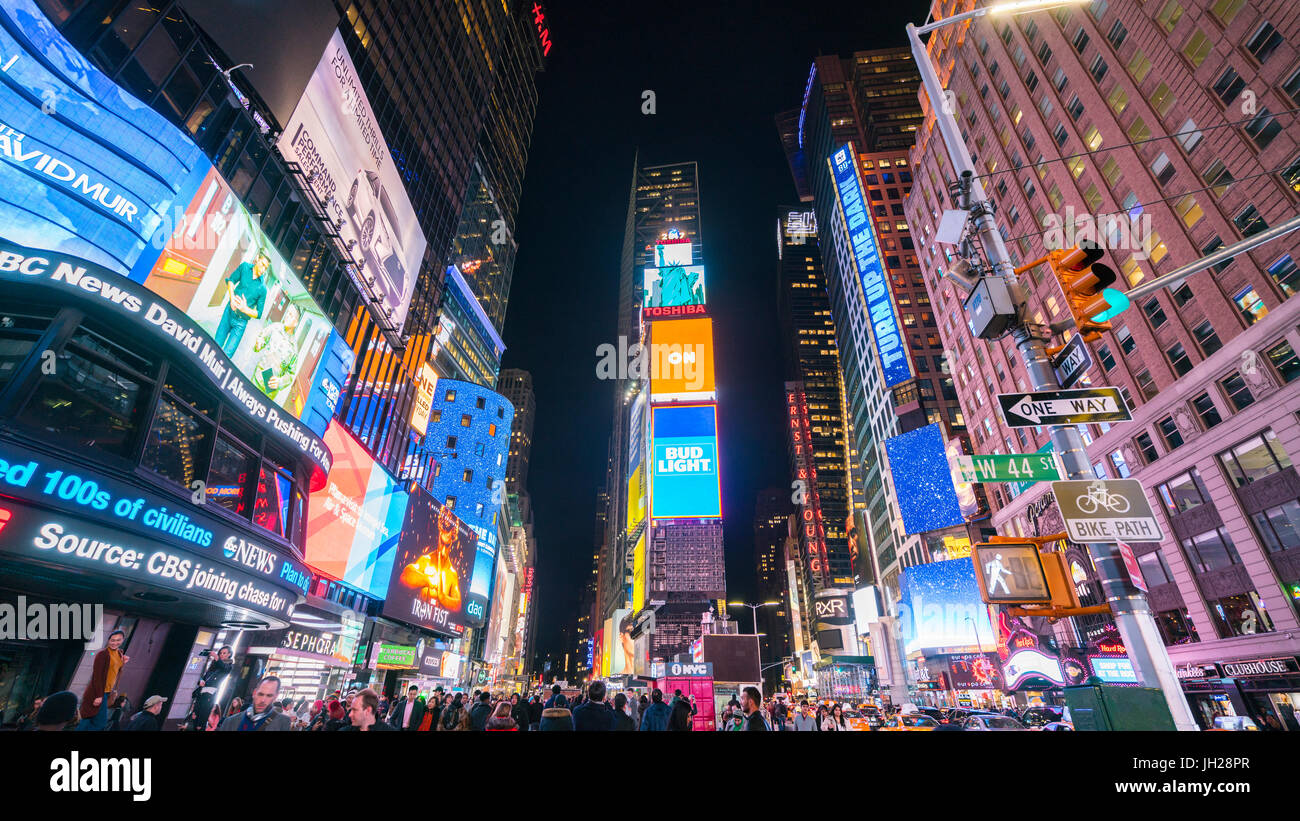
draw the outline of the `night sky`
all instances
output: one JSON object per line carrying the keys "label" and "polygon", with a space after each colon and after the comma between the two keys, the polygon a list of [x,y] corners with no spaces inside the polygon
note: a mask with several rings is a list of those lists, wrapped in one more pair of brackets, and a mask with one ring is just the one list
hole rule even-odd
{"label": "night sky", "polygon": [[[597,492],[603,483],[612,404],[612,384],[595,379],[596,348],[614,342],[620,258],[634,155],[639,150],[642,165],[694,160],[699,162],[704,260],[715,332],[728,590],[730,598],[750,596],[755,587],[752,523],[756,491],[769,485],[788,486],[780,344],[776,331],[776,208],[797,199],[773,119],[777,112],[798,107],[814,56],[905,45],[904,23],[924,21],[928,4],[918,2],[718,3],[716,10],[694,2],[567,4],[556,1],[545,7],[553,44],[545,71],[538,76],[540,98],[517,226],[518,252],[504,336],[507,347],[501,366],[527,369],[533,374],[538,410],[529,478],[538,544],[538,655],[560,651],[562,626],[575,620],[581,586],[591,573]],[[642,115],[642,91],[656,92],[657,114]]]}

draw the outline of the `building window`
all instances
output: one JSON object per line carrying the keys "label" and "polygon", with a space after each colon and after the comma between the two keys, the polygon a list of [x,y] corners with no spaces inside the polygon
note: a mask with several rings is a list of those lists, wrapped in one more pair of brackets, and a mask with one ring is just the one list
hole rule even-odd
{"label": "building window", "polygon": [[1127,64],[1126,68],[1137,84],[1141,84],[1149,73],[1152,67],[1150,62],[1141,49],[1137,49],[1132,57]]}
{"label": "building window", "polygon": [[1136,343],[1126,325],[1121,327],[1114,333],[1119,342],[1123,354],[1130,355],[1135,351]]}
{"label": "building window", "polygon": [[1266,355],[1281,378],[1284,384],[1288,384],[1300,377],[1300,359],[1288,342],[1283,341],[1266,351]]}
{"label": "building window", "polygon": [[1201,421],[1203,427],[1208,430],[1221,422],[1221,417],[1209,394],[1204,392],[1192,401],[1193,407]]}
{"label": "building window", "polygon": [[1212,193],[1217,197],[1221,197],[1235,180],[1221,160],[1215,160],[1205,171],[1202,175],[1203,179],[1210,187]]}
{"label": "building window", "polygon": [[1129,97],[1123,87],[1117,83],[1110,93],[1107,98],[1107,103],[1117,117],[1127,108],[1129,102]]}
{"label": "building window", "polygon": [[476,409],[484,409],[486,398],[481,396],[476,398]]}
{"label": "building window", "polygon": [[456,510],[457,496],[447,496],[444,503],[444,507],[450,510]]}
{"label": "building window", "polygon": [[1285,255],[1266,270],[1282,292],[1286,299],[1300,290],[1300,271],[1290,255]]}
{"label": "building window", "polygon": [[1207,357],[1221,348],[1222,344],[1212,326],[1211,322],[1207,319],[1193,328],[1192,333],[1203,354]]}
{"label": "building window", "polygon": [[1171,417],[1166,417],[1158,421],[1157,426],[1166,444],[1168,450],[1175,450],[1183,444],[1183,439],[1176,425]]}
{"label": "building window", "polygon": [[471,482],[473,478],[473,469],[465,469],[463,472],[463,481],[467,483]]}
{"label": "building window", "polygon": [[490,438],[494,438],[496,434],[497,429],[497,425],[494,423],[490,423],[488,433]]}
{"label": "building window", "polygon": [[1176,343],[1165,351],[1173,370],[1177,377],[1181,377],[1190,371],[1193,366],[1182,344]]}
{"label": "building window", "polygon": [[1194,628],[1186,609],[1163,611],[1156,614],[1156,621],[1164,643],[1168,646],[1184,644],[1199,641],[1199,637]]}
{"label": "building window", "polygon": [[1171,162],[1165,152],[1161,152],[1151,164],[1151,169],[1158,183],[1162,186],[1167,185],[1169,181],[1173,179],[1176,174],[1176,169]]}
{"label": "building window", "polygon": [[1245,238],[1266,230],[1268,226],[1253,204],[1251,204],[1234,217],[1233,222]]}
{"label": "building window", "polygon": [[1176,103],[1177,99],[1173,94],[1167,83],[1161,82],[1151,94],[1149,100],[1158,115],[1162,118],[1167,115],[1171,107]]}
{"label": "building window", "polygon": [[1138,435],[1134,441],[1146,464],[1150,464],[1157,460],[1159,456],[1151,437],[1148,433],[1144,432]]}
{"label": "building window", "polygon": [[1103,367],[1107,371],[1112,371],[1115,367],[1115,362],[1111,352],[1107,346],[1103,344],[1098,349],[1099,358]]}
{"label": "building window", "polygon": [[1230,65],[1214,84],[1213,89],[1216,95],[1224,105],[1228,105],[1238,96],[1245,86],[1245,82]]}
{"label": "building window", "polygon": [[1172,574],[1159,549],[1138,557],[1138,561],[1143,578],[1149,588],[1173,582]]}
{"label": "building window", "polygon": [[1234,486],[1238,488],[1291,467],[1292,463],[1271,429],[1265,429],[1263,432],[1220,454],[1219,458]]}
{"label": "building window", "polygon": [[1257,31],[1255,35],[1248,41],[1247,48],[1260,63],[1264,63],[1283,42],[1283,38],[1271,23],[1265,22]]}
{"label": "building window", "polygon": [[1182,545],[1197,573],[1205,573],[1231,566],[1240,563],[1240,558],[1230,537],[1226,532],[1219,528],[1215,528],[1182,541]]}
{"label": "building window", "polygon": [[1183,307],[1194,297],[1193,293],[1188,283],[1185,281],[1170,292],[1171,297],[1177,307]]}
{"label": "building window", "polygon": [[1126,28],[1121,22],[1116,21],[1111,28],[1107,35],[1107,39],[1111,44],[1114,49],[1118,49],[1126,39],[1128,33]]}
{"label": "building window", "polygon": [[1244,130],[1261,151],[1265,149],[1282,130],[1281,126],[1276,117],[1272,115],[1268,107],[1264,107],[1258,114],[1244,126]]}
{"label": "building window", "polygon": [[450,449],[454,449],[457,444],[457,436],[447,436],[447,443],[446,447]]}
{"label": "building window", "polygon": [[454,402],[456,398],[456,390],[447,390],[445,394],[445,402],[450,403]]}
{"label": "building window", "polygon": [[1215,601],[1207,601],[1208,608],[1220,638],[1231,638],[1237,636],[1247,636],[1274,631],[1273,624],[1255,591],[1223,597]]}
{"label": "building window", "polygon": [[1150,321],[1153,328],[1158,328],[1162,326],[1167,322],[1167,318],[1157,298],[1153,298],[1142,304],[1142,309]]}
{"label": "building window", "polygon": [[1231,407],[1236,411],[1240,411],[1254,403],[1254,397],[1239,373],[1235,373],[1223,380],[1220,384]]}
{"label": "building window", "polygon": [[1090,73],[1096,82],[1100,83],[1104,78],[1108,71],[1108,64],[1099,54],[1093,61],[1089,69]]}
{"label": "building window", "polygon": [[1156,19],[1159,24],[1164,30],[1166,34],[1170,33],[1174,28],[1183,15],[1184,9],[1177,0],[1167,0],[1158,13]]}
{"label": "building window", "polygon": [[1192,469],[1158,486],[1157,490],[1169,516],[1174,517],[1211,501],[1210,495],[1196,469]]}
{"label": "building window", "polygon": [[1294,550],[1300,548],[1300,501],[1292,500],[1277,506],[1252,514],[1251,518],[1261,541],[1269,552],[1278,552],[1286,550]]}
{"label": "building window", "polygon": [[1140,393],[1145,400],[1151,400],[1158,393],[1158,389],[1152,378],[1148,369],[1144,369],[1135,374],[1135,379]]}
{"label": "building window", "polygon": [[1212,50],[1212,41],[1198,27],[1182,49],[1183,56],[1197,69]]}
{"label": "building window", "polygon": [[1268,310],[1262,299],[1253,287],[1247,287],[1235,294],[1233,299],[1247,325],[1253,325],[1268,314]]}

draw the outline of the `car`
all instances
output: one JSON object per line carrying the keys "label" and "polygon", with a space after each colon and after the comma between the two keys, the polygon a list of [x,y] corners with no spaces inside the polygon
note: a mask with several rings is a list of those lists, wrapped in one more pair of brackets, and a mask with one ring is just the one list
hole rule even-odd
{"label": "car", "polygon": [[856,731],[869,731],[874,729],[868,718],[858,711],[848,710],[844,710],[842,715],[849,729]]}
{"label": "car", "polygon": [[967,718],[962,725],[964,730],[971,731],[1024,731],[1028,729],[1018,720],[1010,717],[994,714],[976,714]]}
{"label": "car", "polygon": [[938,708],[932,707],[921,706],[917,708],[917,713],[930,717],[937,723],[943,723],[945,720],[944,712]]}
{"label": "car", "polygon": [[895,715],[886,720],[880,730],[885,731],[932,731],[937,729],[941,726],[939,722],[927,715],[916,713]]}
{"label": "car", "polygon": [[1063,708],[1056,706],[1043,705],[1026,708],[1020,717],[1020,721],[1029,728],[1039,727],[1052,722],[1059,722],[1063,720]]}
{"label": "car", "polygon": [[1210,729],[1212,731],[1258,731],[1258,727],[1250,717],[1242,716],[1216,716]]}
{"label": "car", "polygon": [[999,715],[990,711],[967,708],[952,708],[944,715],[947,723],[960,725],[966,721],[970,717],[978,715]]}
{"label": "car", "polygon": [[1029,728],[1033,730],[1048,732],[1075,731],[1075,729],[1071,723],[1062,721],[1055,721],[1039,726]]}
{"label": "car", "polygon": [[883,724],[883,717],[880,710],[873,705],[867,704],[859,706],[858,711],[869,725],[871,729],[877,729]]}
{"label": "car", "polygon": [[353,238],[349,244],[349,250],[359,250],[363,271],[382,278],[383,282],[374,283],[385,295],[399,301],[405,293],[407,275],[398,227],[401,223],[395,207],[378,174],[363,167],[354,178],[345,206]]}

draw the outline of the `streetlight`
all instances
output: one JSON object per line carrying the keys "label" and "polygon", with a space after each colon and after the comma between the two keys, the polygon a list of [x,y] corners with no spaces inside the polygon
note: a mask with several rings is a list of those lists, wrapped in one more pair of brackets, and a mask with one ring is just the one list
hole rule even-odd
{"label": "streetlight", "polygon": [[[945,26],[994,13],[1016,13],[1078,4],[1085,0],[1016,0],[968,11],[918,27],[908,23],[905,30],[940,133],[957,177],[969,185],[968,211],[970,221],[992,267],[992,280],[1001,280],[1012,299],[1016,313],[1010,329],[1035,392],[1061,389],[1047,356],[1044,343],[1026,323],[1026,300],[985,192],[963,138],[958,120],[920,35]],[[1173,719],[1179,730],[1198,729],[1155,624],[1148,601],[1130,580],[1116,545],[1090,542],[1087,547],[1135,669],[1144,685],[1157,686],[1163,691]],[[1094,479],[1082,438],[1075,426],[1049,426],[1051,442],[1065,465],[1068,480]]]}
{"label": "streetlight", "polygon": [[750,608],[753,616],[754,634],[758,635],[756,616],[757,608],[765,606],[779,606],[781,602],[773,601],[769,601],[758,604],[752,604],[741,602],[728,602],[726,606],[731,607],[741,606]]}

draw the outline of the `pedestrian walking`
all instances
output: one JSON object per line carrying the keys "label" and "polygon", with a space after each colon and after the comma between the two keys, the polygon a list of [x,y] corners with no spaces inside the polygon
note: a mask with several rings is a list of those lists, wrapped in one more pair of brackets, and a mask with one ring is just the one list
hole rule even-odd
{"label": "pedestrian walking", "polygon": [[426,708],[424,701],[418,698],[419,688],[415,685],[411,685],[408,689],[405,697],[396,703],[389,720],[394,728],[403,731],[418,731],[422,722]]}
{"label": "pedestrian walking", "polygon": [[82,696],[80,715],[83,720],[77,727],[77,731],[102,731],[106,728],[112,703],[115,699],[115,689],[120,672],[131,658],[120,651],[125,638],[125,631],[115,629],[109,636],[105,647],[95,654],[92,666],[91,678]]}
{"label": "pedestrian walking", "polygon": [[672,704],[668,727],[668,731],[693,731],[692,712],[692,705],[684,699],[678,699]]}
{"label": "pedestrian walking", "polygon": [[370,732],[379,731],[398,731],[397,727],[381,719],[378,695],[372,690],[367,688],[360,691],[352,703],[350,713],[352,725],[343,729],[343,731]]}
{"label": "pedestrian walking", "polygon": [[540,696],[534,694],[529,701],[528,707],[529,723],[529,729],[533,731],[539,730],[542,715],[544,708]]}
{"label": "pedestrian walking", "polygon": [[528,705],[520,696],[518,693],[513,693],[510,700],[511,712],[519,731],[529,731],[531,722]]}
{"label": "pedestrian walking", "polygon": [[761,705],[762,697],[757,688],[752,686],[748,686],[743,689],[741,703],[746,719],[746,731],[767,731],[771,729],[767,724]]}
{"label": "pedestrian walking", "polygon": [[841,705],[835,704],[828,715],[823,721],[822,726],[822,731],[847,731],[848,729],[843,713]]}
{"label": "pedestrian walking", "polygon": [[[229,646],[223,646],[217,650],[216,658],[211,658],[192,695],[194,701],[186,723],[187,728],[194,730],[201,730],[211,711],[217,704],[218,691],[233,672],[233,649]],[[232,700],[232,715],[242,710],[242,699],[237,711]]]}
{"label": "pedestrian walking", "polygon": [[491,698],[488,692],[484,691],[478,694],[477,703],[471,708],[469,716],[470,729],[477,731],[484,730],[488,719],[492,714],[492,708],[490,702]]}
{"label": "pedestrian walking", "polygon": [[799,710],[795,716],[793,722],[793,727],[794,731],[815,731],[818,729],[816,720],[812,714],[810,707],[806,699],[800,702]]}
{"label": "pedestrian walking", "polygon": [[571,711],[566,706],[544,708],[542,712],[539,727],[539,731],[571,731],[575,730]]}

